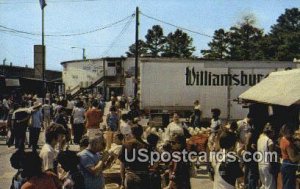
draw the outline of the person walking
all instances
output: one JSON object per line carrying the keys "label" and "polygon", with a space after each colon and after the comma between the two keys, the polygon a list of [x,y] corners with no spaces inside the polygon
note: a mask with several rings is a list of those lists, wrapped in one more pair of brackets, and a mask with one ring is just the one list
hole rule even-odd
{"label": "person walking", "polygon": [[280,144],[281,154],[283,160],[281,168],[282,179],[283,189],[296,189],[296,173],[298,166],[297,164],[300,160],[300,154],[296,151],[294,146],[292,137],[294,133],[293,126],[294,125],[285,124],[282,128],[281,132],[282,136],[280,140]]}
{"label": "person walking", "polygon": [[32,124],[29,128],[29,135],[30,133],[29,140],[29,147],[32,147],[32,150],[35,151],[38,149],[38,145],[39,135],[42,127],[43,121],[43,115],[41,110],[42,104],[37,102],[34,102],[34,106],[32,107],[33,111],[31,119],[32,119]]}
{"label": "person walking", "polygon": [[51,110],[52,108],[50,104],[49,105],[49,100],[45,100],[45,103],[42,107],[42,111],[44,119],[44,123],[45,129],[48,127],[49,127],[51,120]]}
{"label": "person walking", "polygon": [[106,103],[104,97],[100,97],[98,109],[99,108],[103,113],[106,106]]}
{"label": "person walking", "polygon": [[26,108],[26,102],[23,101],[21,104],[21,107],[14,111],[12,115],[12,124],[14,132],[15,142],[15,147],[19,149],[23,149],[25,148],[26,132],[28,125],[29,120],[31,115],[31,110],[28,108]]}
{"label": "person walking", "polygon": [[9,131],[7,132],[9,132],[7,142],[8,147],[12,146],[13,144],[14,146],[15,138],[15,129],[12,118],[13,114],[19,107],[19,105],[17,104],[13,104],[11,110],[10,108],[9,113],[7,117],[7,127]]}
{"label": "person walking", "polygon": [[249,160],[243,163],[244,165],[244,184],[246,187],[246,189],[257,189],[259,178],[259,173],[258,162],[254,160],[254,155],[257,151],[257,143],[258,139],[254,133],[253,135],[254,131],[252,130],[245,135],[246,139],[246,142],[243,148],[240,153],[242,158],[243,156]]}
{"label": "person walking", "polygon": [[79,101],[74,108],[72,112],[72,118],[73,122],[72,126],[73,128],[74,142],[75,144],[79,144],[84,132],[84,128],[85,114],[85,109],[83,107],[83,102],[81,101]]}
{"label": "person walking", "polygon": [[71,139],[71,133],[70,129],[68,125],[69,119],[67,115],[66,110],[64,107],[60,107],[57,109],[57,113],[54,119],[54,122],[61,125],[65,128],[66,132],[66,140],[68,143]]}
{"label": "person walking", "polygon": [[261,189],[272,189],[276,188],[276,180],[275,176],[271,174],[270,169],[271,169],[270,160],[267,159],[267,153],[269,153],[273,152],[274,148],[274,143],[272,139],[274,136],[274,131],[271,125],[270,124],[266,124],[264,128],[263,132],[260,136],[257,143],[257,151],[264,156],[263,157],[263,161],[262,161],[258,163],[260,180],[262,184]]}
{"label": "person walking", "polygon": [[129,140],[131,137],[131,130],[132,122],[128,119],[128,115],[126,113],[121,115],[120,126],[120,131],[124,136],[125,141]]}
{"label": "person walking", "polygon": [[110,107],[110,111],[106,118],[107,126],[108,129],[107,134],[107,149],[110,149],[111,145],[112,142],[114,137],[114,133],[119,130],[120,120],[119,121],[119,116],[117,112],[117,108],[115,106],[111,106],[113,107]]}
{"label": "person walking", "polygon": [[94,100],[92,103],[92,107],[85,113],[86,124],[87,134],[88,137],[94,137],[99,134],[100,134],[100,123],[104,122],[103,121],[103,112],[101,112],[98,108],[98,102]]}

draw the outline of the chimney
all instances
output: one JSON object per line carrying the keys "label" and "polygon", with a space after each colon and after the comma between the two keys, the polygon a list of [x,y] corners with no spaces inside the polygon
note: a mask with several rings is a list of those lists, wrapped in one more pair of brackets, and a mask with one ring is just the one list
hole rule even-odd
{"label": "chimney", "polygon": [[42,45],[34,45],[34,77],[40,79],[44,78],[43,77],[43,53],[44,49]]}

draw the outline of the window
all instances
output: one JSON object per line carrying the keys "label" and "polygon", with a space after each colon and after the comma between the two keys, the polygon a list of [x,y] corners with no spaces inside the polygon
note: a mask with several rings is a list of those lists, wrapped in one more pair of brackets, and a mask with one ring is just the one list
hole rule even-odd
{"label": "window", "polygon": [[107,63],[108,67],[115,67],[115,63],[108,63],[108,65]]}

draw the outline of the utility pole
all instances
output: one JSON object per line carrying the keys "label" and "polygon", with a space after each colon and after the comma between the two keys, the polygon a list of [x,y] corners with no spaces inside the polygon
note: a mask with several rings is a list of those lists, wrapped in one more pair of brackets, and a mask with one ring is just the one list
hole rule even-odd
{"label": "utility pole", "polygon": [[86,48],[81,49],[83,50],[83,60],[86,60],[85,49]]}
{"label": "utility pole", "polygon": [[85,48],[77,47],[70,47],[73,49],[82,49],[82,59],[85,60],[86,60],[86,52],[85,54],[86,50]]}
{"label": "utility pole", "polygon": [[6,63],[6,58],[3,59],[2,73],[3,77],[5,74],[5,70],[4,72],[5,68],[4,67]]}
{"label": "utility pole", "polygon": [[105,60],[103,57],[103,96],[106,102],[106,98],[107,94],[106,96],[106,89],[107,91],[106,87],[107,89],[106,84],[106,71]]}
{"label": "utility pole", "polygon": [[137,98],[138,86],[138,66],[139,48],[138,39],[139,41],[139,7],[136,7],[136,28],[135,45],[135,84],[134,93],[134,97]]}
{"label": "utility pole", "polygon": [[47,89],[46,84],[45,77],[46,63],[45,52],[46,50],[44,40],[44,9],[46,5],[46,4],[45,0],[41,1],[40,0],[42,12],[42,58],[43,56],[42,61],[42,72],[43,88],[43,103],[45,103],[46,93],[46,87]]}

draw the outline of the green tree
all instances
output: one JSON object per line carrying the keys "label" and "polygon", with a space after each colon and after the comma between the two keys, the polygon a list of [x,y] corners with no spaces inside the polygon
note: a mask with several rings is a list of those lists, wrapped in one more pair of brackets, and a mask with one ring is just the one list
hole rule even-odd
{"label": "green tree", "polygon": [[298,8],[292,8],[290,9],[286,9],[284,14],[280,15],[278,19],[277,18],[277,23],[271,27],[271,31],[269,35],[268,36],[269,41],[271,41],[270,51],[271,51],[275,52],[272,54],[274,59],[283,60],[293,60],[293,58],[300,58],[300,12]]}
{"label": "green tree", "polygon": [[260,42],[263,38],[263,30],[258,28],[253,25],[254,21],[251,17],[246,16],[243,18],[243,22],[236,26],[231,27],[229,32],[228,35],[228,49],[229,47],[228,55],[228,59],[235,60],[253,60],[262,59],[263,55],[263,54],[260,48]]}
{"label": "green tree", "polygon": [[164,46],[166,42],[166,40],[163,34],[163,30],[160,25],[155,25],[151,27],[153,28],[151,29],[149,29],[148,32],[145,37],[146,39],[146,46],[148,50],[152,57],[157,57],[161,55],[159,54],[163,52]]}
{"label": "green tree", "polygon": [[187,58],[191,57],[193,53],[195,50],[195,48],[192,44],[193,39],[186,33],[179,29],[178,29],[173,33],[169,33],[166,39],[166,44],[164,50],[164,51],[162,54],[163,57],[170,57]]}
{"label": "green tree", "polygon": [[[142,40],[140,40],[138,41],[139,47],[139,57],[146,55],[147,53],[146,43]],[[134,57],[135,55],[136,49],[136,45],[135,43],[130,46],[129,47],[129,51],[126,52],[128,58],[129,57]]]}
{"label": "green tree", "polygon": [[211,48],[208,50],[201,50],[202,55],[203,53],[204,58],[213,59],[223,59],[227,56],[228,52],[228,33],[223,29],[219,29],[214,32],[213,40],[207,45]]}

